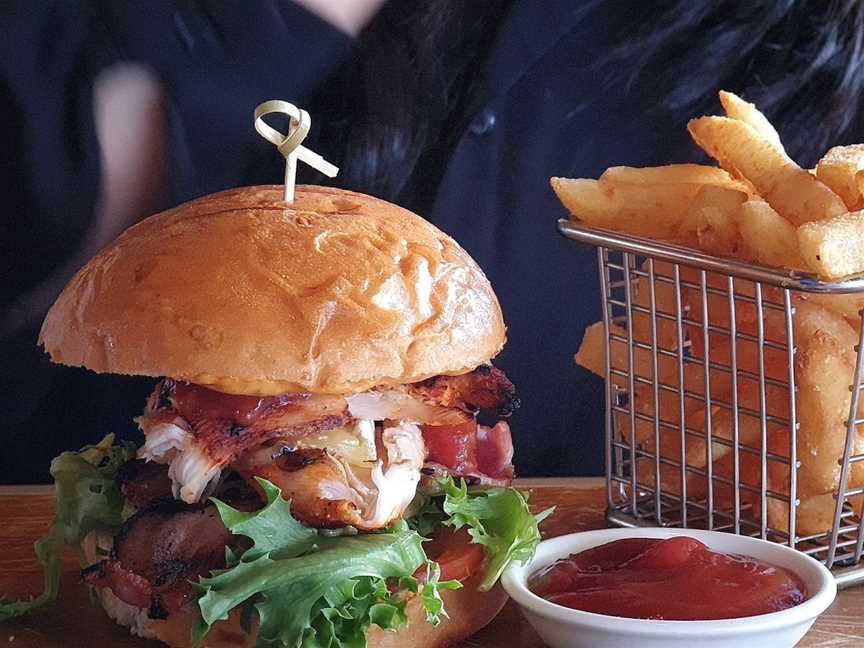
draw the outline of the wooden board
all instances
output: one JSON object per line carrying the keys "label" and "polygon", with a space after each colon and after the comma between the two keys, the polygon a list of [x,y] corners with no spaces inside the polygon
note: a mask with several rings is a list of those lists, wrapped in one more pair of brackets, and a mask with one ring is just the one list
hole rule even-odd
{"label": "wooden board", "polygon": [[[77,582],[78,568],[70,556],[66,561],[60,602],[54,608],[36,616],[13,621],[0,627],[0,647],[19,648],[154,648],[161,644],[132,637],[106,617],[99,608],[89,602],[84,586]],[[41,586],[41,575],[32,550],[32,543],[44,533],[53,512],[53,495],[48,487],[0,487],[0,592],[16,598],[38,592]],[[532,502],[538,509],[556,504],[557,512],[544,525],[544,537],[604,526],[604,493],[596,479],[550,479],[546,480],[523,480],[517,485],[532,491]],[[864,588],[853,588],[842,592],[831,608],[823,615],[800,645],[806,648],[850,648],[864,645]],[[460,644],[459,648],[541,648],[543,644],[511,602],[487,628]]]}

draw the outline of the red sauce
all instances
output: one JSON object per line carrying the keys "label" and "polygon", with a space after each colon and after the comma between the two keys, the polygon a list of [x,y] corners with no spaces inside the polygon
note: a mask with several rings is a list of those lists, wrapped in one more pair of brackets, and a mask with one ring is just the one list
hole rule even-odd
{"label": "red sauce", "polygon": [[535,593],[554,603],[579,610],[620,617],[663,620],[710,620],[746,617],[778,611],[800,604],[807,596],[804,585],[798,577],[786,570],[743,556],[713,552],[694,538],[680,536],[667,539],[635,538],[615,541],[569,556],[531,576],[529,586]]}
{"label": "red sauce", "polygon": [[266,410],[272,407],[285,405],[308,398],[309,394],[288,394],[269,397],[237,395],[227,394],[196,385],[177,381],[173,385],[170,397],[174,407],[181,416],[190,421],[198,421],[202,419],[226,419],[240,425],[250,425]]}

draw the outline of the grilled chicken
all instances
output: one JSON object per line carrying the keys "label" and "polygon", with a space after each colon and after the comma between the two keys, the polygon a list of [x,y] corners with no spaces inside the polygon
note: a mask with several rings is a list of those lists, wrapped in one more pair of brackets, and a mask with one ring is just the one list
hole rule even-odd
{"label": "grilled chicken", "polygon": [[[510,433],[492,427],[494,442],[485,443],[485,428],[477,434],[473,413],[478,409],[496,409],[504,416],[518,405],[512,384],[499,369],[484,364],[473,371],[459,376],[440,376],[409,385],[383,387],[349,396],[306,394],[289,394],[271,397],[229,395],[167,378],[159,383],[148,401],[144,415],[137,419],[146,439],[138,454],[141,459],[167,465],[173,496],[189,504],[201,501],[214,488],[225,469],[239,462],[250,475],[249,462],[242,459],[251,453],[270,452],[267,462],[274,460],[270,445],[293,450],[310,446],[329,449],[326,454],[305,452],[303,470],[286,471],[275,466],[255,469],[281,476],[287,491],[295,492],[294,482],[311,483],[317,474],[327,478],[315,489],[328,493],[314,498],[319,504],[305,513],[306,519],[330,526],[342,523],[373,529],[399,505],[388,505],[377,513],[370,513],[370,502],[379,498],[377,481],[387,485],[398,475],[402,487],[413,489],[416,483],[405,468],[397,468],[390,479],[382,467],[351,465],[350,459],[326,444],[328,436],[367,421],[401,421],[403,425],[422,424],[426,440],[439,439],[430,448],[435,461],[456,476],[484,476],[495,479],[512,477]],[[459,437],[466,442],[466,455],[459,461],[442,460],[449,452],[451,430],[472,429]],[[422,452],[423,439],[418,435],[411,461],[401,463],[414,466]],[[398,464],[385,455],[381,465]],[[306,443],[312,437],[324,439],[324,443]],[[481,462],[491,466],[490,471],[484,471]],[[304,509],[298,499],[297,511]],[[374,463],[376,456],[366,458]]]}
{"label": "grilled chicken", "polygon": [[256,484],[254,477],[261,477],[277,485],[282,491],[284,499],[292,500],[292,514],[308,525],[321,528],[332,528],[350,526],[364,530],[373,530],[385,527],[401,516],[413,498],[420,478],[426,452],[420,430],[415,424],[403,423],[384,427],[380,434],[381,457],[364,465],[351,464],[343,457],[321,448],[287,447],[275,451],[276,457],[271,461],[262,461],[260,453],[237,464],[237,468],[251,484]]}
{"label": "grilled chicken", "polygon": [[208,488],[213,486],[225,468],[246,452],[274,438],[288,440],[339,427],[350,420],[345,399],[339,396],[296,394],[266,398],[227,395],[200,387],[166,379],[159,383],[150,398],[144,415],[135,420],[145,435],[145,444],[139,449],[138,456],[145,460],[168,464],[174,495],[188,504],[201,500]]}

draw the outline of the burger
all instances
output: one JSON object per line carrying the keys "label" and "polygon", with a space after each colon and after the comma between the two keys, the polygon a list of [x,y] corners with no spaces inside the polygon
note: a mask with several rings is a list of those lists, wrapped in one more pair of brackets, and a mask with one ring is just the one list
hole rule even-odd
{"label": "burger", "polygon": [[136,422],[144,436],[140,444],[119,443],[110,435],[100,443],[60,455],[51,463],[57,497],[56,519],[36,550],[46,570],[46,590],[40,598],[0,604],[0,621],[48,605],[56,597],[60,553],[71,544],[84,562],[82,575],[110,617],[136,634],[177,646],[438,646],[466,637],[490,622],[506,600],[497,580],[508,562],[530,558],[541,535],[523,494],[511,488],[513,447],[506,418],[518,404],[512,383],[491,362],[506,341],[499,302],[482,270],[455,241],[410,211],[363,194],[328,188],[299,186],[293,204],[284,203],[280,187],[241,188],[201,198],[145,220],[129,229],[78,272],[50,309],[39,340],[54,362],[99,372],[154,377],[155,386]]}

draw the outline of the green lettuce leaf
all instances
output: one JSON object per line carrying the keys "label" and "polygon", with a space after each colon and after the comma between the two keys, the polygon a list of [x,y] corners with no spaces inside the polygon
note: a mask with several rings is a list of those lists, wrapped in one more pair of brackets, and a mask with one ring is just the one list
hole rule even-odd
{"label": "green lettuce leaf", "polygon": [[494,586],[503,571],[511,561],[527,562],[531,559],[541,539],[538,524],[554,511],[554,507],[535,515],[530,514],[526,495],[512,488],[495,488],[480,490],[469,490],[463,479],[458,486],[450,476],[438,480],[438,494],[430,498],[408,522],[410,526],[425,535],[437,526],[444,525],[459,529],[466,527],[473,542],[485,546],[486,562],[484,577],[480,589],[487,590]]}
{"label": "green lettuce leaf", "polygon": [[[436,496],[426,493],[417,493],[406,514],[406,522],[410,528],[426,538],[431,537],[435,530],[442,526],[447,517],[442,508],[443,496]],[[436,494],[440,495],[440,488]]]}
{"label": "green lettuce leaf", "polygon": [[77,452],[64,452],[52,461],[50,471],[55,483],[56,510],[51,526],[46,536],[35,543],[34,547],[43,571],[43,593],[35,599],[20,601],[0,601],[0,622],[35,611],[53,603],[59,594],[61,561],[65,545],[71,546],[82,563],[84,558],[81,542],[92,530],[102,529],[114,532],[122,525],[123,497],[114,481],[118,468],[136,455],[132,444],[114,445],[114,435],[108,435],[98,444],[84,447]]}
{"label": "green lettuce leaf", "polygon": [[419,593],[426,613],[427,622],[434,626],[440,625],[440,617],[448,618],[440,592],[444,590],[452,590],[459,589],[463,586],[459,581],[455,580],[440,582],[440,567],[435,561],[427,561],[426,570],[426,577]]}
{"label": "green lettuce leaf", "polygon": [[195,643],[203,640],[213,623],[227,618],[232,609],[241,607],[248,616],[251,606],[257,612],[259,623],[255,646],[319,648],[360,648],[366,645],[366,633],[372,624],[392,630],[407,622],[405,611],[407,595],[418,594],[430,621],[435,624],[444,612],[439,590],[454,588],[459,584],[438,582],[436,567],[426,567],[432,576],[420,587],[413,573],[428,563],[420,535],[401,524],[385,532],[351,536],[327,537],[301,525],[290,513],[290,504],[282,499],[280,489],[265,480],[258,480],[268,500],[263,508],[253,513],[241,512],[217,500],[216,506],[227,528],[235,534],[249,538],[253,544],[225,570],[200,579],[196,588],[201,619],[192,636]]}
{"label": "green lettuce leaf", "polygon": [[[280,496],[280,490],[267,480],[255,478],[264,491],[267,501],[266,505],[260,510],[251,512],[241,512],[215,498],[210,498],[216,506],[224,525],[235,535],[245,536],[253,540],[254,545],[242,554],[242,561],[250,562],[266,554],[272,553],[274,558],[293,558],[307,552],[313,548],[318,538],[315,530],[304,526],[290,514],[290,504]],[[229,559],[229,564],[233,564],[237,559]]]}

